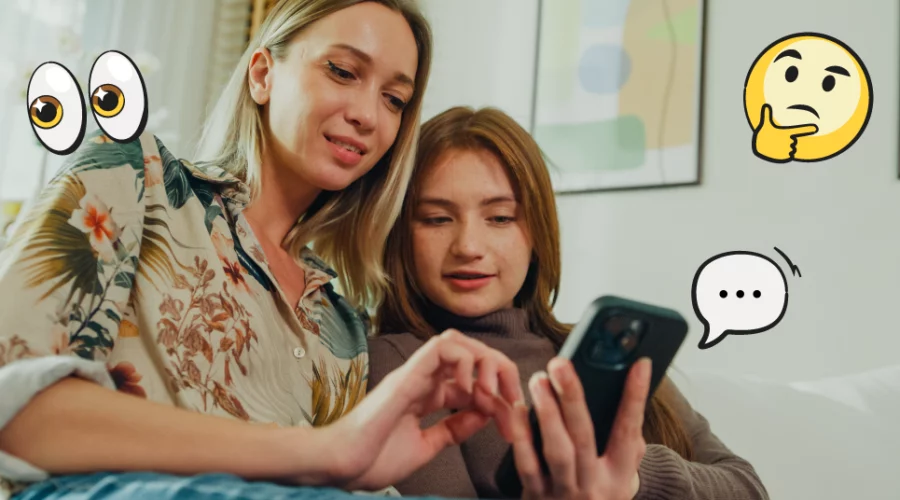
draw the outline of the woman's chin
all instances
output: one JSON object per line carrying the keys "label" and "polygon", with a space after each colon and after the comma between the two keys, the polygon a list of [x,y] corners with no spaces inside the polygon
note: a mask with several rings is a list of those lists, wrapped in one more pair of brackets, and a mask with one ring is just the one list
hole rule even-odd
{"label": "woman's chin", "polygon": [[330,175],[318,175],[308,180],[314,187],[323,191],[327,191],[332,192],[341,191],[347,188],[356,179],[352,179],[347,175],[334,174]]}

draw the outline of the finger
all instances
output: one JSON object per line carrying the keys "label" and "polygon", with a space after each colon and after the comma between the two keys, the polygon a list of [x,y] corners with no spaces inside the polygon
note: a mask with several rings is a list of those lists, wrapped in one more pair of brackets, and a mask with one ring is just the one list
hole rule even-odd
{"label": "finger", "polygon": [[513,407],[513,444],[513,456],[518,475],[523,488],[522,498],[543,498],[545,490],[545,485],[538,457],[533,443],[528,414],[530,410],[521,402]]}
{"label": "finger", "polygon": [[596,447],[594,426],[586,402],[583,387],[570,361],[563,358],[557,358],[551,360],[548,365],[548,369],[560,400],[560,406],[565,425],[574,442],[576,463],[576,475],[579,485],[584,489],[595,472],[598,453]]}
{"label": "finger", "polygon": [[771,106],[767,104],[763,104],[760,113],[760,120],[757,128],[761,128],[767,125],[771,125],[774,126],[771,115]]}
{"label": "finger", "polygon": [[[416,375],[428,377],[439,375],[444,378],[447,372],[455,373],[455,364],[447,362],[447,356],[442,356],[442,351],[452,351],[460,354],[461,347],[453,347],[455,343],[452,335],[447,335],[445,331],[445,334],[433,337],[426,342],[422,347],[416,350],[402,367],[409,367],[409,371],[414,371]],[[461,350],[468,352],[465,348]]]}
{"label": "finger", "polygon": [[495,360],[498,368],[499,386],[499,393],[512,405],[525,400],[519,372],[517,365],[501,352],[488,346],[484,343],[453,330],[448,330],[441,334],[468,348],[479,360],[489,357]]}
{"label": "finger", "polygon": [[790,128],[790,137],[795,138],[814,134],[818,132],[818,127],[814,124],[806,125]]}
{"label": "finger", "polygon": [[441,409],[457,410],[468,409],[472,409],[474,405],[473,400],[473,394],[466,391],[457,383],[455,379],[450,379],[442,382],[434,394],[434,399],[431,405],[426,408],[426,414]]}
{"label": "finger", "polygon": [[504,356],[499,364],[498,376],[499,378],[499,393],[508,404],[513,405],[518,403],[525,404],[524,392],[521,381],[520,373],[517,364]]}
{"label": "finger", "polygon": [[[471,393],[474,381],[474,367],[476,360],[474,355],[471,350],[460,344],[459,338],[463,334],[450,330],[436,338],[433,349],[437,352],[438,363],[443,368],[442,373],[447,373],[443,370],[451,369],[456,381],[464,391]],[[436,372],[433,368],[432,373]]]}
{"label": "finger", "polygon": [[641,449],[643,437],[642,432],[644,414],[649,391],[652,370],[650,359],[644,358],[634,364],[628,375],[622,397],[605,454],[615,467],[628,468],[633,466],[634,457]]}
{"label": "finger", "polygon": [[545,372],[537,372],[528,383],[531,390],[543,443],[543,452],[552,480],[553,495],[566,497],[575,493],[577,483],[574,445],[563,420],[559,405],[553,395],[549,380]]}
{"label": "finger", "polygon": [[495,396],[498,392],[498,369],[499,361],[493,356],[488,355],[481,359],[477,365],[477,384],[489,394]]}
{"label": "finger", "polygon": [[476,387],[474,394],[474,409],[491,416],[494,420],[498,431],[507,443],[512,443],[514,439],[514,422],[515,414],[514,407],[495,395],[488,395],[483,389]]}

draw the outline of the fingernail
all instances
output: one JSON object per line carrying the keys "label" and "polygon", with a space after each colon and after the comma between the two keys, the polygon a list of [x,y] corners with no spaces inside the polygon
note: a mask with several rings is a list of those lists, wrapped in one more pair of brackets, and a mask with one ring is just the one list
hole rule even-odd
{"label": "fingernail", "polygon": [[549,379],[554,389],[558,394],[562,394],[564,384],[569,380],[568,365],[568,361],[555,361],[550,368],[550,374]]}
{"label": "fingernail", "polygon": [[533,374],[530,378],[528,384],[530,390],[533,396],[536,396],[538,391],[540,391],[540,381],[543,379],[549,379],[548,374],[544,371],[538,371]]}

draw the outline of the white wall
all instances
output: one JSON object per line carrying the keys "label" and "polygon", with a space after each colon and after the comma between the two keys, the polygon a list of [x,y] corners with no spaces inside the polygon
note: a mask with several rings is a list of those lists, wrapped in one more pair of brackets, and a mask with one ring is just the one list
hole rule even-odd
{"label": "white wall", "polygon": [[[702,184],[694,187],[559,196],[564,258],[563,288],[556,311],[563,319],[576,321],[586,304],[600,294],[613,293],[676,308],[690,320],[691,333],[676,362],[680,367],[760,376],[782,381],[844,374],[897,363],[900,339],[893,313],[900,295],[900,185],[898,178],[897,76],[900,57],[897,1],[859,0],[851,3],[817,0],[761,0],[755,3],[708,0],[702,147]],[[874,83],[874,111],[864,135],[847,153],[823,163],[776,165],[757,159],[750,150],[751,132],[743,117],[742,88],[750,64],[762,49],[780,36],[801,31],[820,31],[837,37],[853,47],[867,65]],[[502,107],[527,128],[530,122],[537,0],[423,0],[423,5],[434,26],[436,47],[435,68],[426,99],[426,118],[454,104]],[[773,330],[752,336],[732,336],[709,350],[697,349],[703,328],[692,309],[690,293],[694,272],[707,258],[729,249],[764,252],[784,266],[774,247],[778,246],[799,266],[803,277],[789,276],[790,302],[785,318]]]}
{"label": "white wall", "polygon": [[[674,364],[691,375],[682,388],[727,445],[753,463],[774,499],[900,498],[900,478],[895,473],[900,434],[896,426],[900,386],[900,327],[895,313],[900,307],[900,186],[898,159],[898,65],[900,53],[898,2],[883,0],[759,0],[755,2],[708,0],[700,186],[559,196],[563,257],[562,291],[556,311],[563,320],[576,321],[589,301],[602,294],[617,294],[678,309],[689,321],[691,331]],[[818,31],[837,37],[856,50],[867,66],[874,84],[874,111],[862,139],[839,157],[822,163],[774,165],[755,158],[750,149],[751,132],[743,116],[742,91],[748,68],[762,49],[781,36],[802,31]],[[436,69],[426,97],[426,118],[452,105],[499,106],[528,128],[530,123],[537,0],[422,0],[436,34]],[[785,268],[776,245],[799,267],[802,277],[788,276],[790,299],[786,317],[770,332],[728,338],[708,351],[697,348],[704,330],[691,305],[691,283],[696,270],[707,258],[732,249],[764,252]],[[817,380],[887,368],[852,378]],[[811,384],[788,384],[795,381],[818,381]]]}

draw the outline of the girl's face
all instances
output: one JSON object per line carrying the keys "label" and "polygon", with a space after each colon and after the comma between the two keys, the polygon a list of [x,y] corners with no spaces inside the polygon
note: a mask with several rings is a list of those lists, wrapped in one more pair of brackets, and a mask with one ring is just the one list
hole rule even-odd
{"label": "girl's face", "polygon": [[492,153],[484,150],[472,151],[449,151],[423,174],[418,203],[414,208],[412,227],[412,241],[416,279],[423,293],[435,304],[455,314],[468,317],[477,317],[502,309],[512,307],[514,298],[522,287],[528,271],[532,252],[531,239],[512,185],[500,160]]}
{"label": "girl's face", "polygon": [[418,59],[417,45],[412,30],[402,15],[378,3],[366,2],[343,9],[312,24],[292,41],[283,60],[273,61],[268,51],[260,50],[252,59],[250,67],[251,94],[256,102],[265,105],[264,118],[267,124],[267,157],[280,168],[290,168],[300,182],[318,189],[332,191],[341,190],[368,172],[389,149],[397,136],[404,108],[413,95]]}

